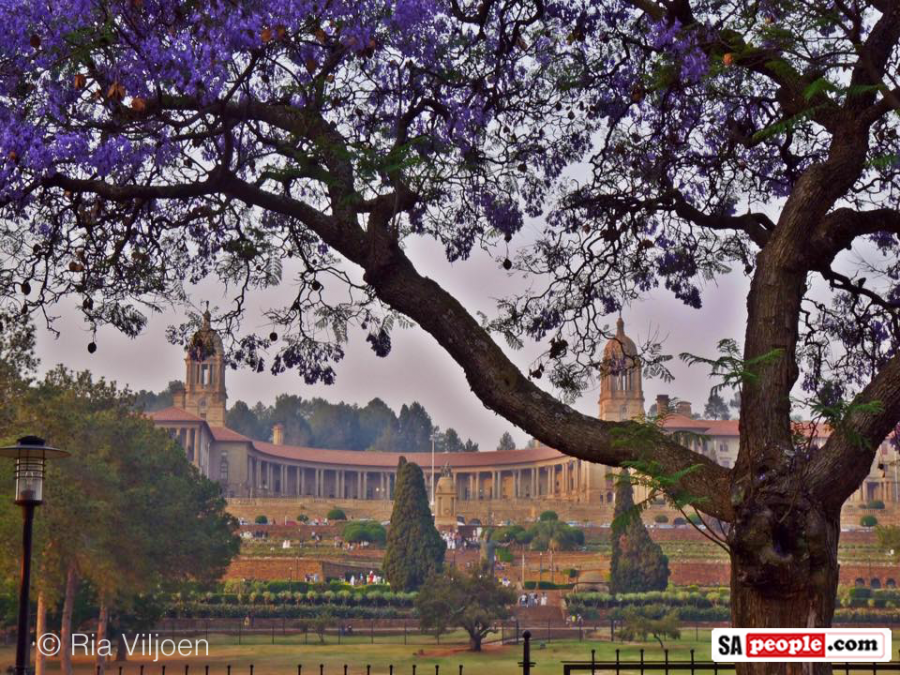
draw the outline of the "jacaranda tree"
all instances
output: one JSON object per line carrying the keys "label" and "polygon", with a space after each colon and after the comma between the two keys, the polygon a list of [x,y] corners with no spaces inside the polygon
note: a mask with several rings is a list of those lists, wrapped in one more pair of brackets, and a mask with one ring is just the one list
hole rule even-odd
{"label": "jacaranda tree", "polygon": [[[238,302],[217,314],[221,329],[235,336],[229,357],[258,370],[296,369],[309,382],[332,381],[350,329],[362,329],[377,356],[389,353],[391,328],[402,314],[432,335],[463,368],[477,397],[534,437],[571,455],[612,465],[636,462],[679,502],[689,501],[729,527],[735,625],[829,625],[834,610],[840,506],[867,474],[876,448],[900,419],[898,332],[897,92],[895,78],[900,20],[897,0],[399,0],[254,0],[4,0],[0,5],[0,197],[5,264],[0,289],[5,304],[28,315],[74,295],[90,327],[108,322],[133,335],[159,303],[184,298],[183,284],[214,274],[238,289]],[[581,415],[564,403],[599,371],[608,315],[659,285],[696,308],[704,281],[731,268],[751,276],[746,334],[712,365],[740,395],[741,438],[738,464],[727,470],[670,437]],[[435,238],[455,262],[481,247],[503,267],[530,277],[520,296],[503,299],[494,315],[480,322],[445,289],[419,272],[401,246],[412,235]],[[247,290],[280,283],[283,259],[294,258],[296,298],[267,315],[277,330],[257,336],[238,325]],[[794,386],[833,426],[826,445],[813,449],[790,423]],[[511,362],[494,337],[514,347],[529,339],[542,341],[547,351],[524,373]],[[661,352],[644,349],[645,372],[665,370]],[[560,396],[549,394],[535,382],[545,374]],[[622,444],[623,431],[644,441]]]}

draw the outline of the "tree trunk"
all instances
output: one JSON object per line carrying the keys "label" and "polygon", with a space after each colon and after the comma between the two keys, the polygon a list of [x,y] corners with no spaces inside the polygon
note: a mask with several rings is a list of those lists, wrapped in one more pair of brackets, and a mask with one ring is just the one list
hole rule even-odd
{"label": "tree trunk", "polygon": [[[785,628],[830,627],[834,615],[839,569],[837,555],[840,526],[840,510],[826,511],[803,492],[802,476],[786,479],[777,487],[758,483],[756,492],[736,509],[736,520],[730,533],[731,561],[732,625],[743,628]],[[825,663],[738,663],[738,675],[830,675],[832,665]]]}
{"label": "tree trunk", "polygon": [[37,599],[37,606],[35,630],[35,638],[38,648],[34,650],[35,666],[35,675],[45,675],[46,662],[46,658],[40,648],[40,639],[43,634],[47,632],[46,623],[46,616],[47,612],[46,603],[46,597],[44,591],[39,591]]}
{"label": "tree trunk", "polygon": [[108,630],[109,608],[108,602],[105,597],[101,597],[100,601],[96,640],[97,640],[96,675],[104,675],[107,661],[106,651],[102,647],[104,640],[108,639]]}
{"label": "tree trunk", "polygon": [[127,661],[127,645],[125,641],[125,635],[123,630],[119,630],[117,637],[117,644],[115,660],[117,662],[123,662]]}
{"label": "tree trunk", "polygon": [[469,650],[475,652],[480,652],[482,643],[483,636],[479,634],[475,633],[470,633]]}
{"label": "tree trunk", "polygon": [[74,565],[70,564],[67,571],[65,593],[61,621],[60,638],[61,642],[60,657],[60,671],[62,675],[72,675],[72,655],[71,651],[72,637],[72,619],[77,583],[77,574]]}

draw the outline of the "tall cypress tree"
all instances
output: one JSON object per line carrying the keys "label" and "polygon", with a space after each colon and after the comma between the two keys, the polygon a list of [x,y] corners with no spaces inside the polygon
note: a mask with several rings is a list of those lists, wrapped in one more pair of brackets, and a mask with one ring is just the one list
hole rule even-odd
{"label": "tall cypress tree", "polygon": [[612,551],[610,589],[612,593],[627,593],[666,589],[669,575],[668,560],[659,544],[653,542],[634,504],[633,491],[628,471],[624,470],[617,483],[612,534]]}
{"label": "tall cypress tree", "polygon": [[385,554],[382,565],[385,575],[394,591],[415,591],[430,576],[441,571],[445,554],[445,544],[434,525],[428,501],[423,472],[417,464],[408,462],[401,456],[398,466],[393,509]]}

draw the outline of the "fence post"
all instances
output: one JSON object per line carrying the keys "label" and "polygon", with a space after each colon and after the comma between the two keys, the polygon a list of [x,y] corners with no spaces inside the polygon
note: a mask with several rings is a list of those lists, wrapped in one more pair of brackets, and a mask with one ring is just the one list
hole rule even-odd
{"label": "fence post", "polygon": [[691,664],[691,675],[694,675],[694,654],[695,650],[693,648],[690,650]]}
{"label": "fence post", "polygon": [[640,650],[640,671],[642,675],[643,675],[644,671],[644,650],[642,647]]}
{"label": "fence post", "polygon": [[439,664],[435,664],[435,675],[439,675]]}
{"label": "fence post", "polygon": [[463,675],[463,664],[459,664],[459,675]]}
{"label": "fence post", "polygon": [[620,667],[620,650],[616,648],[616,674],[619,675]]}
{"label": "fence post", "polygon": [[344,675],[348,675],[347,674],[348,667],[347,664],[344,664],[343,669],[344,667]]}
{"label": "fence post", "polygon": [[144,670],[144,666],[143,663],[140,667],[140,675],[143,675]]}
{"label": "fence post", "polygon": [[188,675],[189,673],[189,664],[185,664],[185,668],[184,671],[185,675]]}
{"label": "fence post", "polygon": [[665,667],[665,671],[666,675],[668,675],[668,667],[669,669],[668,662],[668,649],[664,649]]}
{"label": "fence post", "polygon": [[413,664],[412,667],[412,674],[415,675],[416,675],[416,664]]}
{"label": "fence post", "polygon": [[253,675],[254,671],[254,665],[252,664],[250,664],[250,675]]}
{"label": "fence post", "polygon": [[320,675],[323,675],[324,671],[324,664],[320,664]]}
{"label": "fence post", "polygon": [[596,650],[592,648],[591,653],[591,675],[595,675],[595,658]]}
{"label": "fence post", "polygon": [[523,659],[521,664],[523,671],[523,675],[530,675],[531,670],[530,643],[531,635],[530,631],[527,630],[523,632]]}
{"label": "fence post", "polygon": [[227,666],[227,675],[231,675],[231,666],[229,663]]}
{"label": "fence post", "polygon": [[297,669],[297,671],[298,675],[302,675],[302,664],[298,664]]}

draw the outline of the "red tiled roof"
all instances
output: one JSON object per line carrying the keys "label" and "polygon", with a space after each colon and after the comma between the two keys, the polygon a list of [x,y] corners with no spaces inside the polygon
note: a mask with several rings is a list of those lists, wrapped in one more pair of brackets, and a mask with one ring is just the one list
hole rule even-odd
{"label": "red tiled roof", "polygon": [[[278,458],[318,463],[381,468],[396,467],[400,457],[405,456],[407,460],[423,466],[430,466],[431,453],[412,453],[370,452],[326,449],[279,445],[258,441],[253,441],[255,448],[262,453]],[[434,465],[443,467],[446,463],[452,468],[462,469],[472,467],[525,464],[537,461],[557,459],[564,456],[558,451],[544,447],[505,451],[446,453],[436,453]]]}
{"label": "red tiled roof", "polygon": [[176,422],[193,421],[206,422],[202,418],[198,416],[179,408],[173,406],[148,413],[148,416],[156,422]]}
{"label": "red tiled roof", "polygon": [[256,443],[253,440],[241,434],[226,427],[215,427],[209,426],[214,441],[241,441],[251,443]]}

